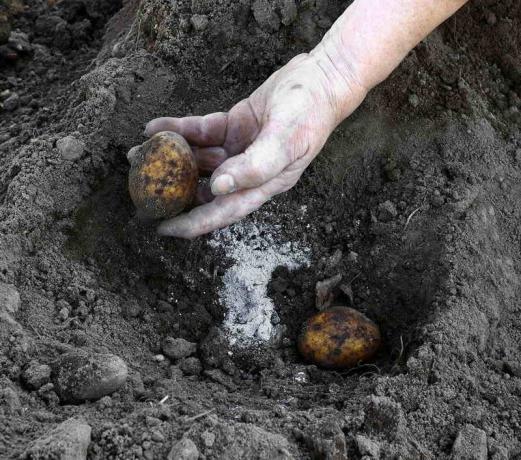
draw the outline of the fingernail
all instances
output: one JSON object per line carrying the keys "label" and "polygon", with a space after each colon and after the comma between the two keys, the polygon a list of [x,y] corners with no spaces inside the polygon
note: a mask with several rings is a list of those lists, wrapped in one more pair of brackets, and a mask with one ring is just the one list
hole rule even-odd
{"label": "fingernail", "polygon": [[215,178],[211,184],[211,190],[214,195],[223,195],[231,193],[235,191],[236,189],[234,178],[228,174],[224,174]]}

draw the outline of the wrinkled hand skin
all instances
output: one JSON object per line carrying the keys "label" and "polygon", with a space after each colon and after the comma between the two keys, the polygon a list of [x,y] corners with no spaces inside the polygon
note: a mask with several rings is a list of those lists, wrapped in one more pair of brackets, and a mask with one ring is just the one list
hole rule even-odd
{"label": "wrinkled hand skin", "polygon": [[[146,136],[167,130],[174,131],[185,137],[192,146],[202,172],[213,172],[211,180],[211,191],[200,189],[198,196],[202,204],[188,213],[162,223],[159,228],[159,234],[187,238],[192,238],[226,226],[237,221],[258,208],[273,196],[286,191],[293,187],[306,168],[322,148],[331,132],[341,120],[334,102],[333,89],[326,68],[313,56],[307,54],[296,57],[274,74],[248,98],[238,103],[228,113],[215,113],[201,117],[161,118],[151,121],[146,127]],[[353,83],[353,102],[358,105],[365,95],[364,89]]]}
{"label": "wrinkled hand skin", "polygon": [[188,213],[162,223],[158,230],[160,234],[186,238],[193,238],[233,223],[255,210],[272,197],[293,187],[309,164],[322,148],[333,129],[359,106],[369,90],[384,80],[414,46],[443,21],[465,4],[467,0],[355,0],[335,23],[317,47],[308,54],[299,55],[275,73],[248,98],[238,103],[228,113],[215,113],[201,117],[161,118],[151,121],[144,132],[147,136],[162,131],[174,131],[185,137],[194,149],[200,170],[204,172],[213,172],[210,183],[212,191],[200,189],[198,194],[201,204]]}

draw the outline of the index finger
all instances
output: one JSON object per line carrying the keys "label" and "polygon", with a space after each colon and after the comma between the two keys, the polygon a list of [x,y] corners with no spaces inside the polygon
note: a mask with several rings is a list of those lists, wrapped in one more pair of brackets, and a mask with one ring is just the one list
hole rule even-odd
{"label": "index finger", "polygon": [[158,233],[163,236],[172,236],[182,238],[191,239],[229,225],[239,220],[260,207],[264,203],[270,198],[265,191],[259,188],[240,191],[229,195],[219,196],[209,203],[197,207],[188,213],[184,214],[163,222],[159,226]]}
{"label": "index finger", "polygon": [[145,129],[145,135],[150,137],[159,132],[166,131],[173,131],[184,137],[190,144],[203,147],[212,146],[219,146],[224,143],[226,135],[228,119],[228,114],[224,112],[218,112],[202,116],[192,116],[180,118],[170,117],[164,117],[155,119],[149,122]]}

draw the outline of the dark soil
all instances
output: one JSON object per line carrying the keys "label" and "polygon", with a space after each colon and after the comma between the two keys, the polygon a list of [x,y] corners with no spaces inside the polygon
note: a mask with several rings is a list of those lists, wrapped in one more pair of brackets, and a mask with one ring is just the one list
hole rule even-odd
{"label": "dark soil", "polygon": [[[127,150],[141,142],[144,123],[159,115],[201,114],[229,108],[289,58],[312,47],[349,2],[297,1],[298,15],[291,23],[276,0],[113,1],[109,0],[26,1],[25,11],[8,17],[14,34],[1,55],[0,91],[4,106],[0,114],[0,299],[7,283],[21,295],[17,312],[0,303],[0,457],[22,458],[69,458],[34,440],[50,436],[50,445],[58,446],[56,425],[75,417],[82,420],[74,442],[86,441],[89,459],[165,458],[181,437],[193,441],[191,458],[205,459],[375,458],[392,459],[521,459],[521,292],[520,288],[521,152],[521,5],[514,0],[479,0],[472,2],[410,53],[402,65],[337,130],[297,186],[247,219],[252,225],[272,229],[277,242],[298,242],[311,249],[311,265],[292,271],[278,266],[267,288],[284,331],[281,340],[269,346],[230,347],[220,326],[227,312],[219,297],[223,276],[232,262],[224,251],[208,243],[212,236],[186,241],[158,238],[153,227],[138,221],[127,191]],[[315,283],[340,274],[344,288],[335,292],[334,304],[354,306],[380,325],[384,344],[373,363],[339,373],[303,363],[294,345],[302,323],[315,312]],[[60,355],[79,350],[93,357],[109,353],[124,359],[129,374],[125,384],[108,396],[72,404],[65,401],[49,374]],[[167,336],[197,343],[196,351],[175,358],[162,344]],[[76,158],[65,158],[56,143],[70,135],[84,147]],[[195,30],[193,14],[207,16],[208,27]]]}

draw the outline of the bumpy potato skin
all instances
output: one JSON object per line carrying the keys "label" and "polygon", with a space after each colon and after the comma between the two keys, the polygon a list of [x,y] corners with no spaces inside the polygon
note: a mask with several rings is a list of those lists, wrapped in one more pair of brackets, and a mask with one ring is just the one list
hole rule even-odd
{"label": "bumpy potato skin", "polygon": [[353,367],[372,358],[379,348],[381,341],[380,331],[377,325],[360,312],[348,307],[333,307],[311,317],[305,324],[298,341],[298,347],[300,352],[306,360],[325,368],[348,368]]}
{"label": "bumpy potato skin", "polygon": [[152,219],[162,219],[172,217],[180,213],[193,201],[198,183],[198,170],[195,158],[190,147],[183,137],[173,132],[159,132],[141,146],[131,159],[131,167],[129,175],[129,189],[130,195],[141,217]]}

